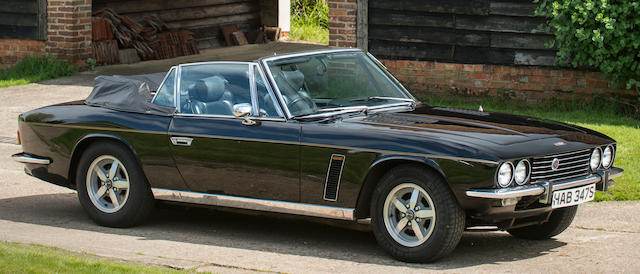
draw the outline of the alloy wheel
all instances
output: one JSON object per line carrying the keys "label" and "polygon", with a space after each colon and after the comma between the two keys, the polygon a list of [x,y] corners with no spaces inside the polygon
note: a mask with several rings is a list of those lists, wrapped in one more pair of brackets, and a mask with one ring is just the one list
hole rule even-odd
{"label": "alloy wheel", "polygon": [[428,193],[421,187],[413,183],[402,183],[391,190],[387,196],[383,209],[384,223],[389,234],[395,241],[404,246],[409,247],[419,246],[428,240],[432,233],[435,227],[436,215],[434,204]]}
{"label": "alloy wheel", "polygon": [[94,160],[89,167],[86,178],[86,189],[92,203],[101,211],[107,213],[114,213],[121,209],[127,201],[129,194],[130,183],[128,174],[124,165],[115,157],[108,155],[102,155]]}

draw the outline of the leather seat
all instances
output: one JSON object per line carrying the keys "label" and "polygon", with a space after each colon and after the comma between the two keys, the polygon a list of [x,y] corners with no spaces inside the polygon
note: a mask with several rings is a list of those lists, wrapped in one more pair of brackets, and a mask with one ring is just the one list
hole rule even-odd
{"label": "leather seat", "polygon": [[194,114],[232,115],[233,100],[233,96],[230,92],[226,90],[226,80],[219,76],[214,76],[212,77],[204,78],[196,81],[195,83],[188,88],[189,96],[188,109]]}
{"label": "leather seat", "polygon": [[[291,111],[301,113],[310,112],[316,108],[315,104],[311,105],[312,101],[310,96],[304,89],[304,75],[301,71],[280,71],[275,78],[275,80],[285,100]],[[294,101],[296,104],[291,105]]]}

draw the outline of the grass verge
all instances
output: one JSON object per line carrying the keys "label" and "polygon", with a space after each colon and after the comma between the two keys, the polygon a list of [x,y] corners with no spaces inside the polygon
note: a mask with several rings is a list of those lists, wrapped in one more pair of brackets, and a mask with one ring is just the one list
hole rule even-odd
{"label": "grass verge", "polygon": [[27,56],[12,67],[4,70],[0,70],[0,88],[31,83],[70,75],[77,70],[76,66],[71,65],[64,61],[45,56]]}
{"label": "grass verge", "polygon": [[505,101],[492,98],[474,99],[468,99],[456,97],[423,97],[423,101],[433,105],[472,109],[477,110],[480,104],[485,111],[509,113],[530,116],[573,124],[600,132],[616,140],[618,149],[615,160],[614,166],[625,169],[624,175],[616,180],[616,186],[606,193],[597,192],[595,201],[621,200],[640,200],[640,161],[636,160],[640,158],[640,121],[631,114],[621,113],[619,107],[613,104],[578,101],[548,101],[534,107],[519,101]]}
{"label": "grass verge", "polygon": [[0,273],[132,273],[175,273],[179,271],[167,268],[139,265],[121,262],[110,261],[94,257],[84,256],[55,248],[33,245],[0,242]]}

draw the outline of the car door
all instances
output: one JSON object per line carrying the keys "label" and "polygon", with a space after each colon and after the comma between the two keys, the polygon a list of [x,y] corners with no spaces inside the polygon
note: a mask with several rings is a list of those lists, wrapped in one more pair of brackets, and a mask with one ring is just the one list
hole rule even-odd
{"label": "car door", "polygon": [[[197,192],[287,201],[299,201],[299,145],[300,127],[298,123],[287,121],[278,105],[273,102],[274,95],[263,79],[263,74],[258,66],[252,63],[213,62],[178,66],[179,79],[178,112],[174,117],[169,130],[172,144],[172,151],[179,170],[190,189]],[[243,118],[235,117],[232,113],[234,105],[250,105],[252,111],[248,118],[252,123],[243,122]]]}

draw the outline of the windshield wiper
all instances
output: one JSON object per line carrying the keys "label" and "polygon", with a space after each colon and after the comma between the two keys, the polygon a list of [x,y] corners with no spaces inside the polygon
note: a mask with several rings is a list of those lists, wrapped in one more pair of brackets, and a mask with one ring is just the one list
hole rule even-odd
{"label": "windshield wiper", "polygon": [[293,119],[324,119],[343,115],[348,114],[356,114],[365,113],[370,109],[366,106],[351,106],[349,107],[343,107],[333,108],[321,109],[314,113],[297,116],[294,116]]}
{"label": "windshield wiper", "polygon": [[375,96],[370,96],[368,97],[354,98],[349,100],[350,102],[369,101],[376,101],[387,100],[398,101],[411,102],[415,103],[416,102],[412,99],[399,97],[395,97]]}

